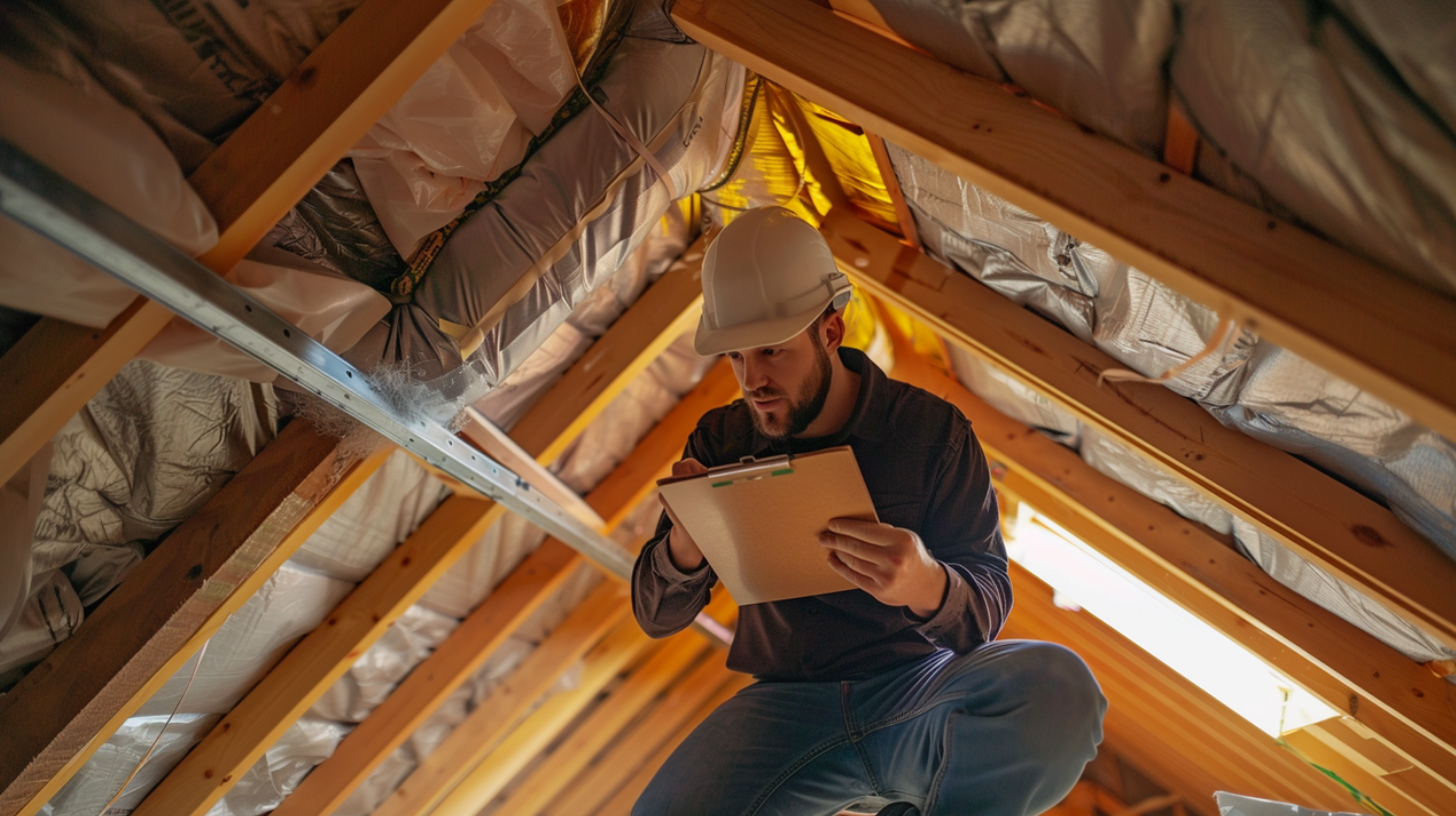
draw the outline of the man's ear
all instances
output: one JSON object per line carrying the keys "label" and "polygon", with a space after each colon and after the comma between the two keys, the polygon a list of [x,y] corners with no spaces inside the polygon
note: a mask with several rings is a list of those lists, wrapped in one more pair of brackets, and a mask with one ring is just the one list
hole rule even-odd
{"label": "man's ear", "polygon": [[843,310],[838,310],[825,317],[820,324],[821,339],[827,352],[834,352],[843,342],[846,335],[846,328],[843,317]]}

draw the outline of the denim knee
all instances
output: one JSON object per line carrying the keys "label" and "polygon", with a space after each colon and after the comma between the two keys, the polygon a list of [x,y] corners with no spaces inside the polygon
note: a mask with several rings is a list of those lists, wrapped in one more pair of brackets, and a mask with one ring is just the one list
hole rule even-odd
{"label": "denim knee", "polygon": [[1028,731],[1044,742],[1042,747],[1050,753],[1067,752],[1085,761],[1090,761],[1102,737],[1101,727],[1107,704],[1099,685],[1085,661],[1073,651],[1057,644],[1027,641],[1018,651],[1016,676],[1008,679],[1022,692]]}

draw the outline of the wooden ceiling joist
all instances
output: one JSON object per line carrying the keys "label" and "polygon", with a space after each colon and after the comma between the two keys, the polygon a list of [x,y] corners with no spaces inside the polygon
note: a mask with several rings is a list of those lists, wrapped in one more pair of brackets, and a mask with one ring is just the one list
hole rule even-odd
{"label": "wooden ceiling joist", "polygon": [[[611,726],[621,715],[629,715],[646,703],[645,697],[678,674],[707,642],[701,634],[689,629],[675,635],[659,649],[629,614],[608,637],[583,659],[581,675],[573,689],[554,695],[523,721],[429,812],[430,816],[475,816],[495,799],[506,786],[569,727],[611,682],[646,653],[657,651],[628,682],[625,693],[613,693],[600,717],[592,717],[572,734],[592,743],[595,736],[585,732],[595,719]],[[719,620],[730,614],[732,603],[726,592],[719,591],[704,611]]]}
{"label": "wooden ceiling joist", "polygon": [[1332,772],[1389,811],[1402,816],[1450,816],[1456,806],[1449,790],[1431,782],[1429,778],[1412,768],[1386,772],[1365,758],[1333,746],[1316,735],[1327,722],[1313,724],[1283,735],[1284,742],[1305,759]]}
{"label": "wooden ceiling joist", "polygon": [[892,323],[887,324],[897,356],[893,376],[946,398],[970,418],[989,459],[1005,467],[997,482],[998,491],[1024,501],[1123,568],[1257,656],[1331,707],[1351,714],[1456,794],[1456,716],[1447,703],[1447,684],[1418,663],[1277,582],[1222,541],[1218,535],[1087,465],[1077,454],[1040,433],[999,413],[938,369],[921,360]]}
{"label": "wooden ceiling joist", "polygon": [[548,636],[504,682],[496,688],[373,812],[378,816],[408,816],[426,813],[436,806],[486,755],[511,733],[512,729],[540,695],[629,614],[627,586],[608,578]]}
{"label": "wooden ceiling joist", "polygon": [[534,816],[586,769],[594,757],[605,749],[657,699],[675,685],[694,683],[698,676],[693,664],[716,672],[719,668],[711,656],[716,652],[698,638],[677,639],[673,644],[660,650],[653,660],[639,667],[576,728],[566,740],[546,757],[545,762],[529,773],[496,807],[496,812],[513,816]]}
{"label": "wooden ceiling joist", "polygon": [[[217,220],[220,242],[198,260],[219,275],[228,272],[276,224],[490,5],[491,0],[366,0],[300,64],[291,76],[187,179]],[[141,297],[104,329],[92,329],[45,317],[0,359],[0,383],[8,396],[0,407],[0,482],[7,480],[172,319],[170,311]]]}
{"label": "wooden ceiling joist", "polygon": [[740,675],[732,675],[725,666],[725,653],[715,652],[667,693],[647,714],[628,729],[584,770],[574,775],[552,775],[541,781],[542,795],[549,804],[544,807],[535,805],[538,798],[524,788],[520,794],[503,802],[499,812],[513,816],[579,816],[594,813],[641,764],[671,740],[695,714],[704,710],[712,697]]}
{"label": "wooden ceiling joist", "polygon": [[1227,707],[1160,662],[1106,624],[1085,613],[1063,610],[1054,605],[1051,588],[1013,562],[1010,569],[1017,602],[1002,637],[1030,638],[1066,645],[1087,661],[1109,701],[1106,727],[1109,737],[1121,751],[1129,741],[1145,747],[1152,755],[1163,753],[1189,763],[1201,773],[1178,775],[1188,782],[1171,790],[1194,802],[1206,802],[1216,789],[1330,810],[1346,809],[1350,799],[1339,786],[1293,755]]}
{"label": "wooden ceiling joist", "polygon": [[519,446],[545,464],[553,462],[573,439],[638,375],[674,341],[696,324],[702,303],[701,278],[702,243],[700,239],[667,273],[647,288],[637,300],[537,402],[537,408],[513,427],[510,434]]}
{"label": "wooden ceiling joist", "polygon": [[1101,371],[1121,367],[1114,359],[963,274],[917,252],[848,213],[832,213],[821,228],[845,270],[871,293],[917,316],[949,340],[981,356],[1097,428],[1158,463],[1345,582],[1456,648],[1456,563],[1401,522],[1389,510],[1290,455],[1225,426],[1198,405],[1159,385],[1097,382]]}
{"label": "wooden ceiling joist", "polygon": [[133,812],[139,816],[203,816],[290,726],[311,707],[396,620],[507,511],[490,501],[456,495],[447,499],[346,598],[233,708]]}
{"label": "wooden ceiling joist", "polygon": [[[1451,439],[1456,436],[1456,303],[1273,216],[1256,209],[985,81],[858,25],[809,0],[681,0],[673,6],[672,17],[689,36],[775,82],[838,113],[1144,271],[1208,307],[1372,393]],[[925,104],[934,100],[954,100],[954,104]]]}
{"label": "wooden ceiling joist", "polygon": [[[441,646],[405,680],[275,811],[275,816],[304,816],[332,812],[470,676],[530,614],[542,605],[585,560],[557,539],[549,539],[509,575]],[[609,532],[654,488],[654,481],[680,454],[681,444],[701,413],[728,400],[722,380],[732,381],[731,372],[724,364],[713,368],[695,390],[689,393],[585,500],[605,518]]]}
{"label": "wooden ceiling joist", "polygon": [[[715,694],[655,752],[644,760],[639,760],[635,773],[617,788],[615,793],[594,812],[597,816],[629,816],[633,805],[661,766],[682,741],[715,710],[740,690],[752,682],[752,677],[734,673]],[[555,807],[548,812],[554,814],[560,812]]]}
{"label": "wooden ceiling joist", "polygon": [[29,816],[39,810],[110,736],[178,670],[246,599],[378,468],[389,451],[382,451],[353,466],[340,453],[338,440],[320,435],[309,422],[299,419],[290,424],[201,509],[166,538],[88,618],[72,638],[64,642],[0,701],[0,785],[0,814]]}

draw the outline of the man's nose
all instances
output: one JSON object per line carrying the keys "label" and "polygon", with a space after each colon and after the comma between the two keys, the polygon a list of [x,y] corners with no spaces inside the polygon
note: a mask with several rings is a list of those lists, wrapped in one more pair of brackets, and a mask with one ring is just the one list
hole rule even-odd
{"label": "man's nose", "polygon": [[741,384],[745,391],[756,391],[768,385],[768,379],[764,368],[761,363],[756,360],[754,355],[745,354],[742,362],[743,378]]}

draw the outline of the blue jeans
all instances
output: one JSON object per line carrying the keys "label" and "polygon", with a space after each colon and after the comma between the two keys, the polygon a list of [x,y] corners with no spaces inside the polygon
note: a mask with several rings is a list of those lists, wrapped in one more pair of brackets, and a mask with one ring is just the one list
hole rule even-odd
{"label": "blue jeans", "polygon": [[1032,641],[996,641],[961,656],[945,650],[866,680],[843,682],[756,682],[719,707],[674,751],[636,803],[633,816],[821,816],[847,809],[915,813],[931,816],[1032,816],[1054,806],[1070,791],[1101,740],[1106,701],[1083,660],[1059,645]]}

